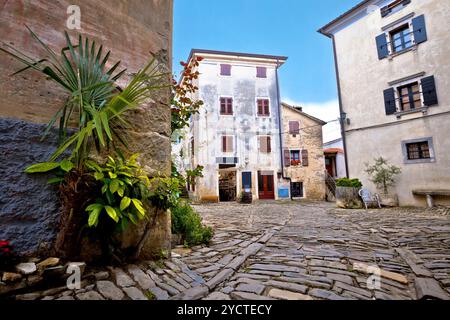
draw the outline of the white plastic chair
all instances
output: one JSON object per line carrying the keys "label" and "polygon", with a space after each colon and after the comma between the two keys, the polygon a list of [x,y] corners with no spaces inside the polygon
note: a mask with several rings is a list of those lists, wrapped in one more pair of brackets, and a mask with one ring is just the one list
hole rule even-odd
{"label": "white plastic chair", "polygon": [[373,204],[377,204],[380,209],[382,208],[380,198],[378,194],[372,195],[372,194],[369,190],[365,189],[361,189],[359,192],[359,194],[363,201],[365,206],[366,210],[368,209],[368,205]]}

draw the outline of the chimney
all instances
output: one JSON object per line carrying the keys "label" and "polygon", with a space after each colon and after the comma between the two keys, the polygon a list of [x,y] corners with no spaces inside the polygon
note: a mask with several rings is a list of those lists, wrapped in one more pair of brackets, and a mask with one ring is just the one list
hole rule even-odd
{"label": "chimney", "polygon": [[302,112],[302,107],[300,106],[293,106],[293,108],[301,112]]}

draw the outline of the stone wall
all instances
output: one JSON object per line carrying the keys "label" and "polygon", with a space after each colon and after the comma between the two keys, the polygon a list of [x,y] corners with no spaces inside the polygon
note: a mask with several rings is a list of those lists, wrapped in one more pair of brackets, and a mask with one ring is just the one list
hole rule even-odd
{"label": "stone wall", "polygon": [[[30,70],[15,76],[9,76],[24,66],[8,55],[0,53],[0,93],[2,97],[0,104],[0,129],[1,133],[0,148],[2,156],[0,163],[2,178],[0,204],[0,239],[11,240],[20,254],[36,254],[40,247],[47,246],[55,237],[59,212],[58,195],[46,183],[46,177],[29,176],[22,173],[25,167],[33,163],[47,160],[55,144],[50,138],[41,143],[40,139],[44,126],[61,106],[67,96],[56,84],[45,79],[40,73]],[[25,25],[29,26],[40,38],[58,53],[66,44],[63,33],[66,27],[68,5],[78,5],[81,10],[81,30],[68,31],[74,42],[78,33],[102,44],[105,49],[111,50],[111,62],[122,61],[121,68],[127,68],[127,73],[118,85],[125,86],[128,79],[151,59],[153,54],[171,70],[173,0],[112,0],[94,1],[84,0],[58,1],[44,0],[34,1],[16,0],[0,2],[0,39],[35,58],[45,57],[45,53],[26,29]],[[165,92],[158,99],[162,104],[148,104],[135,111],[130,120],[135,126],[129,133],[132,151],[141,153],[140,161],[150,176],[158,172],[165,174],[170,174],[170,124],[169,93]],[[170,238],[170,229],[166,225],[171,219],[165,219],[155,234]]]}
{"label": "stone wall", "polygon": [[[322,144],[322,124],[319,122],[306,116],[306,115],[296,111],[289,107],[283,106],[283,126],[284,136],[283,147],[289,149],[302,149],[308,151],[308,166],[290,166],[285,169],[285,174],[292,179],[292,182],[303,182],[303,191],[305,199],[318,200],[325,200],[325,169],[324,156]],[[300,134],[296,135],[288,134],[289,130],[289,121],[300,121]]]}

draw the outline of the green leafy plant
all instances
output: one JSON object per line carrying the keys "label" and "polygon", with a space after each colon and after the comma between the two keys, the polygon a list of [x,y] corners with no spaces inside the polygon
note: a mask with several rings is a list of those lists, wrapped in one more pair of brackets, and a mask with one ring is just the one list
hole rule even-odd
{"label": "green leafy plant", "polygon": [[186,245],[191,246],[202,244],[207,244],[211,239],[213,235],[213,231],[211,227],[207,227],[202,224],[202,220],[199,214],[188,203],[184,201],[180,201],[179,205],[171,209],[172,215],[172,232],[175,234],[180,234]]}
{"label": "green leafy plant", "polygon": [[150,187],[151,193],[150,191],[149,200],[154,206],[163,210],[167,210],[176,207],[178,204],[180,196],[180,190],[179,179],[171,177],[169,178],[160,177],[156,177],[151,180]]}
{"label": "green leafy plant", "polygon": [[387,160],[382,157],[374,158],[374,164],[371,165],[368,163],[365,164],[366,168],[365,172],[370,176],[370,181],[376,185],[377,189],[381,191],[388,195],[388,188],[395,186],[395,177],[401,173],[401,168],[389,164]]}
{"label": "green leafy plant", "polygon": [[88,223],[89,227],[97,227],[100,215],[105,214],[124,229],[128,226],[129,222],[135,224],[146,217],[146,210],[143,203],[149,196],[149,191],[150,182],[148,178],[142,171],[139,165],[136,161],[138,154],[136,154],[127,159],[119,156],[115,159],[109,156],[106,164],[102,166],[91,160],[86,161],[86,165],[91,171],[94,178],[101,183],[101,197],[87,207],[86,210],[89,214]]}
{"label": "green leafy plant", "polygon": [[337,179],[336,182],[336,186],[339,187],[347,187],[356,188],[358,189],[362,187],[362,184],[359,179],[355,179],[344,178],[340,179]]}
{"label": "green leafy plant", "polygon": [[[136,107],[147,99],[154,95],[155,90],[169,88],[170,73],[154,59],[135,75],[127,87],[122,90],[115,83],[127,70],[123,70],[115,74],[121,61],[113,64],[111,68],[105,68],[109,63],[110,52],[103,54],[103,45],[97,49],[97,43],[79,35],[77,44],[72,43],[69,35],[65,32],[67,46],[62,49],[59,55],[40,39],[31,29],[27,27],[33,37],[48,55],[44,58],[34,59],[5,43],[0,50],[12,56],[27,66],[14,74],[19,73],[31,68],[42,73],[63,88],[68,94],[67,101],[53,116],[44,133],[44,138],[57,121],[59,125],[59,136],[61,143],[59,147],[49,160],[54,161],[71,147],[71,160],[77,168],[81,168],[84,160],[88,157],[93,146],[99,151],[111,145],[116,140],[126,146],[126,142],[119,129],[129,127],[129,123],[122,117],[123,113]],[[78,132],[67,138],[68,128],[76,127]]]}
{"label": "green leafy plant", "polygon": [[61,162],[47,162],[35,164],[30,166],[25,169],[25,173],[31,174],[36,173],[50,173],[55,176],[46,181],[50,184],[54,184],[63,182],[65,178],[65,175],[74,169],[74,163],[67,159],[63,159]]}

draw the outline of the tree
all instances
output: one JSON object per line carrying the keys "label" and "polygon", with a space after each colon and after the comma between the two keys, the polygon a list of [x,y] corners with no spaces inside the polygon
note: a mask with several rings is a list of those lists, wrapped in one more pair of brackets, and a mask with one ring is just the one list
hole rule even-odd
{"label": "tree", "polygon": [[366,162],[366,168],[365,172],[371,177],[370,181],[376,185],[377,189],[382,191],[386,194],[388,194],[388,189],[396,184],[395,180],[395,176],[401,173],[401,168],[394,166],[389,164],[387,160],[382,157],[373,159],[376,162],[372,165]]}

